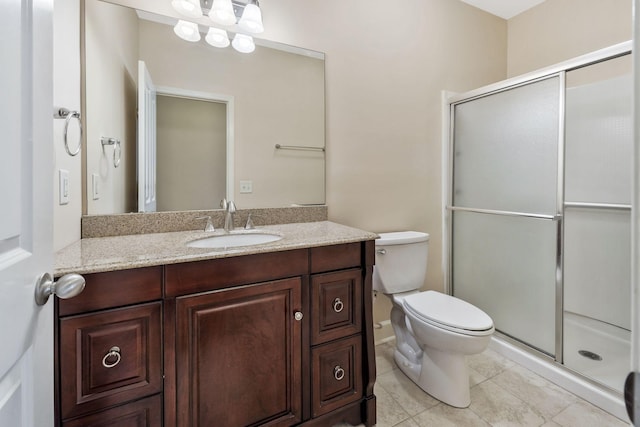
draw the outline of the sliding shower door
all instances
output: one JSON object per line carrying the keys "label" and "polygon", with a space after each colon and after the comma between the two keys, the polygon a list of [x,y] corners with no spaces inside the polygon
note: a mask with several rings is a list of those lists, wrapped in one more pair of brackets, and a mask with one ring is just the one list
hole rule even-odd
{"label": "sliding shower door", "polygon": [[564,362],[566,366],[619,391],[623,388],[624,380],[630,366],[631,294],[630,286],[631,260],[631,195],[633,140],[631,54],[567,72],[566,109],[565,215],[564,252]]}
{"label": "sliding shower door", "polygon": [[453,104],[452,189],[450,202],[452,243],[451,248],[451,282],[453,294],[479,307],[492,317],[497,330],[551,355],[555,355],[558,340],[556,333],[559,250],[558,241],[561,231],[562,196],[561,169],[563,150],[560,135],[562,111],[563,73]]}

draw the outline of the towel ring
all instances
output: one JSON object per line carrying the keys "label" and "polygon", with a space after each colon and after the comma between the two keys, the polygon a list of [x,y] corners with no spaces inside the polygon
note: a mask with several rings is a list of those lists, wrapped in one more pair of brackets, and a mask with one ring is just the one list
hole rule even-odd
{"label": "towel ring", "polygon": [[[116,145],[114,148],[113,159],[114,163],[114,167],[116,168],[120,165],[121,159],[122,150],[121,148],[121,144],[120,140],[116,140]],[[117,152],[117,157],[116,155]]]}
{"label": "towel ring", "polygon": [[[63,140],[66,153],[71,156],[75,156],[79,153],[81,149],[82,139],[82,124],[80,120],[80,113],[76,111],[72,111],[63,107],[61,107],[54,111],[54,118],[59,119],[65,118],[65,122],[63,134]],[[70,150],[68,142],[68,128],[70,122],[73,118],[77,119],[80,132],[79,142],[75,150],[73,151]]]}
{"label": "towel ring", "polygon": [[122,152],[121,145],[121,141],[118,139],[110,137],[101,137],[101,142],[103,149],[107,145],[114,145],[113,160],[114,168],[116,168],[120,165]]}

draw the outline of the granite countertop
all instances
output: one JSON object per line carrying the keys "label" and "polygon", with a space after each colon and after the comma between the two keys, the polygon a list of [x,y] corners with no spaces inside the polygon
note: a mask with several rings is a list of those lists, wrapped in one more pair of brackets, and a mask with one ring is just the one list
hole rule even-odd
{"label": "granite countertop", "polygon": [[362,241],[376,239],[377,235],[372,233],[328,221],[300,223],[258,226],[252,232],[264,231],[282,236],[281,240],[264,244],[226,249],[194,248],[186,246],[189,241],[224,234],[222,231],[209,232],[199,231],[188,231],[92,238],[85,238],[61,250],[56,253],[54,275],[58,277],[65,274],[72,273],[84,274],[211,259],[287,250]]}

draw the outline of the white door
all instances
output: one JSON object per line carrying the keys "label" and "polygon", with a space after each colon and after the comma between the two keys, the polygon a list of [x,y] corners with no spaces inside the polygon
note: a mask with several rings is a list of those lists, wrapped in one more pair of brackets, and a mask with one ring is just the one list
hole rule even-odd
{"label": "white door", "polygon": [[138,137],[137,145],[138,167],[137,171],[138,179],[138,212],[152,212],[156,211],[156,89],[144,61],[138,61]]}
{"label": "white door", "polygon": [[45,272],[51,272],[53,264],[52,239],[52,132],[53,115],[52,98],[52,0],[0,0],[0,153],[0,316],[0,426],[14,427],[33,426],[42,427],[53,426],[53,323],[52,302],[38,307],[34,301],[34,287],[38,276]]}

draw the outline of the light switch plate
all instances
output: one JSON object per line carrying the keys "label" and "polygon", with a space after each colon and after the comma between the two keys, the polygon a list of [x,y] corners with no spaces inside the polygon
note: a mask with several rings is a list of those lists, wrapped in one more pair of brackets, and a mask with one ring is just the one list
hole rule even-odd
{"label": "light switch plate", "polygon": [[92,194],[93,200],[98,200],[100,197],[100,179],[99,174],[93,172],[92,177]]}
{"label": "light switch plate", "polygon": [[69,179],[69,171],[61,169],[59,171],[59,204],[64,205],[68,204],[70,200]]}

